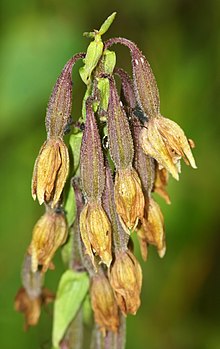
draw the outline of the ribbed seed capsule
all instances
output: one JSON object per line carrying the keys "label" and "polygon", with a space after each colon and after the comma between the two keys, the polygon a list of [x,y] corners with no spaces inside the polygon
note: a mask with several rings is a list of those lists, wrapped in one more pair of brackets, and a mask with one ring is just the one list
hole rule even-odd
{"label": "ribbed seed capsule", "polygon": [[146,58],[135,44],[131,41],[127,39],[123,38],[112,38],[106,42],[105,48],[107,48],[114,44],[119,43],[126,46],[130,49],[132,60],[132,64],[134,84],[136,98],[138,103],[148,118],[152,118],[158,115],[160,111],[160,104],[159,93],[156,81],[154,75],[150,66]]}
{"label": "ribbed seed capsule", "polygon": [[127,106],[133,110],[136,107],[137,103],[134,91],[134,88],[133,83],[130,77],[127,72],[120,68],[116,68],[114,73],[120,77],[122,87],[121,92],[122,98],[126,106]]}
{"label": "ribbed seed capsule", "polygon": [[59,137],[63,137],[64,133],[65,133],[65,129],[68,124],[71,113],[72,105],[72,68],[76,61],[84,57],[86,55],[83,53],[79,53],[74,56],[67,62],[62,71],[58,79],[57,80],[50,98],[48,105],[46,117],[46,127],[48,138]]}
{"label": "ribbed seed capsule", "polygon": [[129,237],[129,236],[122,227],[121,222],[120,224],[119,218],[116,211],[116,207],[114,199],[114,186],[112,174],[110,168],[108,164],[106,164],[106,181],[105,188],[103,196],[103,206],[111,222],[114,248],[114,252],[119,251],[125,251],[127,248]]}
{"label": "ribbed seed capsule", "polygon": [[140,144],[139,136],[143,126],[141,124],[139,120],[135,117],[133,117],[132,120],[132,126],[134,145],[135,152],[134,159],[134,166],[140,178],[142,186],[142,189],[145,195],[146,196],[150,196],[152,191],[155,179],[155,160],[148,155],[145,154]]}
{"label": "ribbed seed capsule", "polygon": [[82,188],[84,193],[89,200],[100,200],[101,196],[104,189],[105,179],[104,162],[99,133],[96,122],[93,110],[92,109],[92,105],[90,100],[87,100],[86,107],[87,116],[82,140],[81,151],[80,169],[81,173]]}
{"label": "ribbed seed capsule", "polygon": [[148,118],[152,118],[159,114],[160,108],[160,102],[159,93],[155,77],[149,64],[146,58],[135,44],[131,43],[130,47],[132,59],[133,78],[134,80],[135,92],[138,103]]}
{"label": "ribbed seed capsule", "polygon": [[133,158],[134,153],[133,148],[133,143],[128,120],[122,105],[119,98],[114,80],[110,77],[110,95],[109,102],[107,123],[109,140],[109,144],[110,154],[113,161],[117,169],[126,168],[131,165]]}
{"label": "ribbed seed capsule", "polygon": [[112,288],[107,278],[104,274],[96,274],[92,279],[92,283],[90,292],[91,296],[91,302],[94,313],[95,320],[99,327],[101,332],[105,335],[106,331],[110,331],[117,332],[119,325],[119,311],[114,295]]}
{"label": "ribbed seed capsule", "polygon": [[130,313],[135,315],[140,305],[140,295],[142,284],[142,271],[140,265],[134,255],[128,250],[127,251],[116,254],[114,263],[110,270],[110,283],[114,291],[118,306],[119,306],[123,314],[126,315]]}
{"label": "ribbed seed capsule", "polygon": [[65,217],[63,213],[58,213],[55,211],[49,209],[38,221],[34,227],[33,232],[32,240],[28,250],[28,252],[32,257],[32,272],[36,272],[39,264],[43,266],[42,271],[46,272],[49,267],[53,269],[53,265],[51,261],[56,251],[66,240],[68,232],[68,229]]}

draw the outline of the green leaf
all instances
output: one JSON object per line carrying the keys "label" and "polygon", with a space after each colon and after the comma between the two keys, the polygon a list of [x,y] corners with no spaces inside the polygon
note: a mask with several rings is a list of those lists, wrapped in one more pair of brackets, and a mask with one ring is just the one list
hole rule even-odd
{"label": "green leaf", "polygon": [[97,78],[98,83],[97,86],[100,92],[100,108],[104,110],[105,111],[107,111],[108,107],[110,91],[109,79],[107,78]]}
{"label": "green leaf", "polygon": [[86,56],[84,60],[84,66],[80,68],[79,72],[82,79],[85,84],[88,85],[91,83],[91,76],[92,72],[97,65],[101,56],[103,52],[103,41],[102,43],[101,38],[98,34],[95,36],[95,40],[90,43],[87,50]]}
{"label": "green leaf", "polygon": [[71,270],[67,270],[61,277],[54,306],[54,318],[53,325],[52,342],[54,347],[59,347],[59,344],[64,335],[66,330],[70,323],[74,318],[82,303],[88,291],[89,285],[89,278],[86,272],[75,272]]}
{"label": "green leaf", "polygon": [[107,32],[109,28],[114,20],[116,15],[116,12],[113,12],[105,21],[101,26],[99,30],[99,34],[102,35]]}

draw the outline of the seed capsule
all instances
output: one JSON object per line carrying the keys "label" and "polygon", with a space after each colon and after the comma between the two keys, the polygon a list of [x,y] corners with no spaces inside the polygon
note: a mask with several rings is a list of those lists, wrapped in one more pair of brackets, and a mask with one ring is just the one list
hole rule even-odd
{"label": "seed capsule", "polygon": [[130,51],[132,59],[133,80],[134,80],[135,93],[138,104],[148,118],[152,118],[159,115],[160,109],[160,102],[159,93],[156,81],[153,73],[149,63],[146,58],[135,44],[131,41],[127,39],[123,38],[112,38],[106,42],[105,47],[107,48],[114,44],[119,43],[128,47]]}
{"label": "seed capsule", "polygon": [[48,138],[52,138],[63,137],[70,118],[72,106],[72,68],[76,61],[84,57],[86,55],[82,53],[78,53],[71,58],[66,64],[57,80],[51,95],[48,105],[46,117],[46,126],[47,134]]}
{"label": "seed capsule", "polygon": [[104,188],[105,181],[104,162],[101,144],[99,133],[96,122],[93,110],[92,109],[92,105],[90,100],[87,100],[86,107],[86,111],[87,115],[86,119],[85,128],[82,141],[81,150],[80,170],[81,172],[82,188],[84,193],[89,200],[96,200],[100,199]]}
{"label": "seed capsule", "polygon": [[129,240],[129,236],[123,228],[119,220],[119,218],[116,211],[116,207],[114,199],[114,186],[113,179],[110,167],[109,166],[107,162],[106,167],[106,183],[104,192],[103,197],[103,203],[104,209],[105,209],[110,221],[111,221],[112,231],[113,238],[114,252],[119,251],[123,251],[127,250],[128,240]]}
{"label": "seed capsule", "polygon": [[155,160],[144,152],[141,146],[140,141],[140,133],[143,127],[142,126],[139,120],[135,117],[133,117],[132,122],[132,127],[134,143],[134,148],[135,152],[134,159],[134,166],[140,178],[142,186],[142,189],[145,196],[146,197],[150,196],[152,191],[155,179]]}
{"label": "seed capsule", "polygon": [[130,77],[127,73],[127,72],[120,68],[116,68],[115,70],[115,74],[117,74],[120,78],[122,87],[121,91],[122,99],[126,106],[127,106],[132,110],[136,107],[137,103],[134,91],[134,88],[133,83]]}
{"label": "seed capsule", "polygon": [[107,122],[109,141],[109,148],[111,157],[117,169],[122,169],[126,168],[131,165],[133,158],[134,153],[133,148],[133,143],[128,120],[119,98],[115,84],[113,78],[110,78],[110,94],[108,110],[108,115]]}

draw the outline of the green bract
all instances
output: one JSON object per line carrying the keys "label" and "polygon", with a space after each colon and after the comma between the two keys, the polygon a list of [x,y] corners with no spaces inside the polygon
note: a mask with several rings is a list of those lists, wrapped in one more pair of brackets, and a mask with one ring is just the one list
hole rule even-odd
{"label": "green bract", "polygon": [[72,270],[67,270],[62,276],[58,287],[57,294],[54,306],[54,320],[53,325],[52,340],[54,347],[59,347],[59,344],[64,335],[67,328],[70,323],[74,318],[82,303],[88,291],[89,285],[89,278],[86,272],[77,273]]}
{"label": "green bract", "polygon": [[91,75],[94,69],[97,65],[102,54],[103,50],[103,44],[99,35],[97,35],[96,37],[95,35],[95,40],[90,43],[88,48],[87,51],[86,56],[84,60],[85,65],[79,70],[81,78],[86,85],[90,84],[91,80]]}

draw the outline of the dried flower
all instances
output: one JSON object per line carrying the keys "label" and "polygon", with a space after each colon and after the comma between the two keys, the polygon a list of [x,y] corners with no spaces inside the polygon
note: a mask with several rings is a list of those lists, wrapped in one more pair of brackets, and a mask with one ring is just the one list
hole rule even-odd
{"label": "dried flower", "polygon": [[82,239],[86,249],[86,253],[90,256],[92,261],[95,267],[94,260],[94,256],[93,252],[97,254],[100,257],[101,261],[109,267],[111,263],[112,259],[111,250],[111,242],[112,238],[111,225],[107,216],[100,203],[95,202],[91,203],[88,202],[84,207],[81,213],[80,218],[80,230]]}
{"label": "dried flower", "polygon": [[110,270],[110,276],[109,274],[110,283],[115,293],[115,295],[118,305],[123,313],[125,315],[129,313],[135,315],[140,305],[140,295],[142,284],[142,271],[140,265],[134,255],[128,249],[127,251],[116,254],[114,262]]}
{"label": "dried flower", "polygon": [[142,256],[144,260],[146,260],[147,254],[147,244],[151,244],[156,246],[158,253],[161,258],[165,255],[166,249],[165,238],[164,225],[164,221],[162,213],[158,204],[151,198],[149,198],[149,203],[148,210],[146,209],[147,214],[143,220],[141,225],[137,229],[137,233],[140,243]]}
{"label": "dried flower", "polygon": [[91,301],[96,323],[99,325],[100,329],[105,336],[106,331],[110,331],[117,332],[119,324],[119,320],[118,307],[114,295],[113,291],[110,284],[108,280],[104,274],[103,275],[97,274],[92,278],[91,293]]}
{"label": "dried flower", "polygon": [[121,219],[122,224],[129,229],[134,230],[138,222],[138,219],[142,218],[144,214],[144,208],[145,202],[143,193],[141,187],[141,183],[137,173],[133,168],[127,168],[129,169],[121,170],[117,171],[115,179],[114,195],[117,212]]}
{"label": "dried flower", "polygon": [[165,168],[171,173],[174,178],[178,180],[179,178],[178,172],[180,172],[180,169],[178,165],[181,157],[183,158],[187,165],[190,165],[194,168],[196,168],[195,160],[194,159],[187,139],[182,129],[174,122],[168,119],[161,116],[157,116],[149,121],[146,125],[142,130],[140,134],[140,142],[145,153],[156,159],[160,166]]}
{"label": "dried flower", "polygon": [[32,272],[36,272],[39,264],[43,266],[42,271],[45,272],[47,271],[48,267],[53,268],[53,265],[51,261],[56,251],[66,240],[68,232],[68,229],[65,217],[63,213],[58,212],[48,209],[46,213],[40,218],[34,227],[33,232],[32,240],[28,250],[28,252],[32,257]]}
{"label": "dried flower", "polygon": [[54,297],[54,296],[48,289],[44,288],[39,296],[35,298],[30,297],[25,289],[26,288],[20,288],[15,298],[15,302],[14,306],[16,311],[24,313],[25,319],[25,330],[27,330],[29,326],[35,326],[38,322],[40,315],[41,311],[41,307],[43,304],[47,304],[53,301]]}
{"label": "dried flower", "polygon": [[61,138],[53,138],[46,141],[41,148],[38,156],[35,163],[32,181],[32,195],[34,199],[38,198],[39,203],[42,204],[43,202],[50,203],[52,208],[56,206],[59,200],[68,175],[69,169],[69,157],[68,150],[65,144]]}

